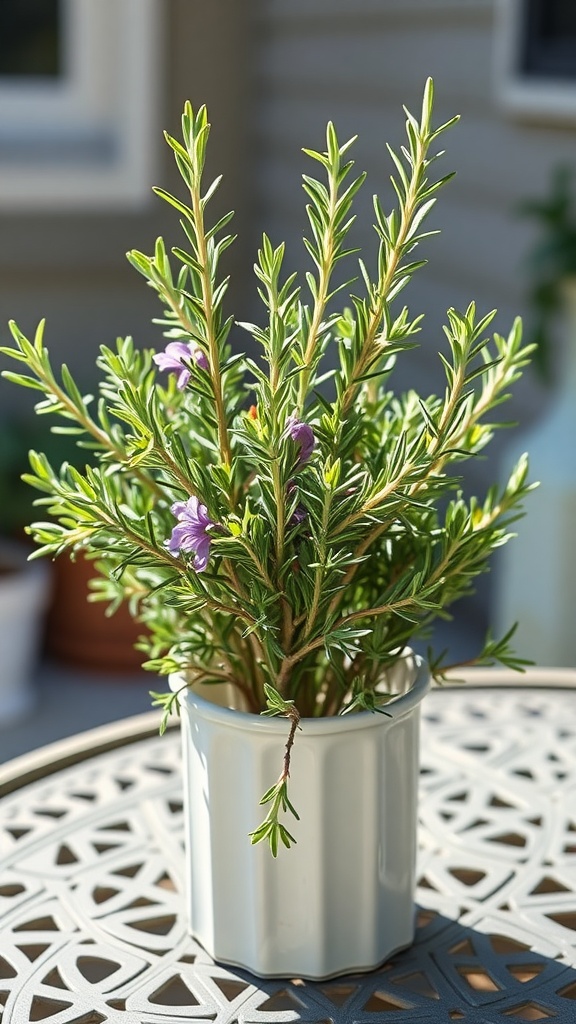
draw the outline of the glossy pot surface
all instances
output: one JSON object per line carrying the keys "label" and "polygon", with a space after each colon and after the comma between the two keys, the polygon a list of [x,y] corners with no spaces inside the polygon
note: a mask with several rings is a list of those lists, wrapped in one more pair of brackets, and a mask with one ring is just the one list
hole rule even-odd
{"label": "glossy pot surface", "polygon": [[[429,687],[429,672],[423,661],[409,652],[395,665],[386,684],[397,696],[385,706],[389,716],[369,711],[328,718],[303,719],[292,750],[289,795],[301,818],[286,817],[284,822],[297,841],[291,849],[281,848],[275,860],[264,842],[252,847],[248,835],[266,815],[259,798],[279,777],[289,725],[285,718],[267,718],[218,705],[188,688],[182,695],[182,708],[189,920],[192,933],[215,959],[243,967],[261,976],[297,976],[316,979],[373,968],[413,940],[420,703]],[[226,704],[224,688],[209,686],[203,689]],[[184,684],[181,676],[170,679],[175,690]]]}

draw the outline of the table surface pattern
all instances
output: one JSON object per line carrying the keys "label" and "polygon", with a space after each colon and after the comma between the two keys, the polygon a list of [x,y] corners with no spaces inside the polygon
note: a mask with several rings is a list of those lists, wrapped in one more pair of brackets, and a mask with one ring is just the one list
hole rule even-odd
{"label": "table surface pattern", "polygon": [[11,792],[0,802],[0,1020],[5,1024],[44,1020],[52,1024],[164,1024],[191,1019],[226,1024],[302,1021],[317,1024],[436,1021],[495,1022],[576,1019],[576,693],[566,689],[469,688],[433,692],[426,699],[423,715],[417,941],[375,972],[322,982],[256,979],[244,971],[215,964],[186,931],[181,893],[183,889],[182,813],[179,736],[175,730],[97,755]]}

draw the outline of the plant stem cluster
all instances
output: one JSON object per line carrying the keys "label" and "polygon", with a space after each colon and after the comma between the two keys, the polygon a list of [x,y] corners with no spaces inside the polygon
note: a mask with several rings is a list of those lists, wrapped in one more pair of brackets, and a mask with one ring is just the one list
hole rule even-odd
{"label": "plant stem cluster", "polygon": [[[283,714],[292,721],[287,755],[279,781],[265,796],[271,812],[252,838],[290,845],[292,838],[279,822],[280,812],[292,809],[287,794],[290,749],[300,717],[332,715],[364,708],[381,710],[389,696],[380,691],[384,669],[459,598],[470,593],[494,550],[506,541],[527,490],[527,461],[523,457],[505,486],[491,488],[483,499],[464,498],[458,473],[461,463],[482,453],[498,425],[491,418],[529,359],[517,321],[507,337],[489,333],[494,313],[478,316],[473,302],[465,311],[448,310],[444,353],[445,389],[441,395],[395,394],[389,385],[397,357],[412,346],[422,323],[399,298],[423,260],[415,258],[437,191],[452,176],[434,177],[435,145],[452,122],[432,128],[433,82],[427,81],[419,120],[406,111],[406,146],[391,154],[396,201],[390,214],[373,198],[378,254],[372,271],[347,246],[354,198],[364,181],[347,157],[354,139],[341,144],[331,123],[327,127],[325,152],[304,151],[319,168],[320,178],[304,175],[309,232],[304,242],[312,263],[303,280],[283,273],[284,247],[263,236],[254,273],[265,312],[261,324],[242,324],[260,346],[260,360],[233,353],[229,339],[233,319],[222,312],[228,280],[220,275],[220,257],[234,239],[227,231],[231,213],[212,224],[206,212],[219,180],[205,188],[203,174],[209,124],[205,108],[184,110],[181,141],[166,135],[187,191],[185,200],[155,189],[178,212],[185,242],[168,253],[161,238],[151,256],[134,250],[127,257],[157,293],[163,309],[161,323],[172,352],[190,352],[186,373],[162,375],[150,352],[137,349],[129,337],[101,350],[99,395],[83,396],[65,366],[55,375],[40,327],[31,341],[13,324],[14,347],[2,349],[24,368],[4,375],[43,394],[37,410],[89,451],[85,468],[53,467],[42,453],[31,452],[28,482],[39,490],[50,518],[31,527],[40,555],[88,551],[99,571],[95,595],[115,605],[125,599],[145,627],[146,668],[161,674],[184,671],[190,683],[229,683],[249,712]],[[182,516],[201,515],[190,538],[202,534],[202,559],[194,564],[194,552],[169,542],[175,527],[175,507]],[[489,641],[477,661],[496,660],[517,665],[505,641]],[[333,284],[335,267],[344,260],[359,276],[345,285]],[[176,695],[153,695],[168,713],[177,703]],[[446,668],[431,655],[434,671],[441,679]]]}

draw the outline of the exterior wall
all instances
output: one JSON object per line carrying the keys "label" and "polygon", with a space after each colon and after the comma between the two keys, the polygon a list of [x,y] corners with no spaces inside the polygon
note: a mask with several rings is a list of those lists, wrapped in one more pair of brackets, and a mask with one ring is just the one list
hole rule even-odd
{"label": "exterior wall", "polygon": [[[47,317],[46,338],[56,367],[65,360],[84,385],[89,388],[99,344],[114,344],[117,336],[131,334],[139,345],[161,345],[160,329],[149,321],[162,313],[160,304],[141,276],[129,265],[124,253],[133,247],[152,252],[155,239],[160,233],[170,242],[180,241],[177,213],[151,193],[149,203],[139,211],[62,212],[56,208],[40,213],[0,212],[0,343],[10,344],[7,321],[14,318],[26,333],[33,333],[40,318]],[[186,97],[197,107],[206,101],[214,125],[208,157],[208,174],[225,173],[225,179],[213,204],[215,211],[239,210],[236,229],[243,239],[242,219],[247,217],[246,150],[242,143],[250,72],[250,40],[244,7],[233,0],[159,0],[164,24],[157,51],[159,93],[155,182],[174,191],[180,187],[171,152],[162,139],[163,127],[178,136],[180,115]],[[21,415],[39,397],[0,380],[0,418]],[[247,263],[241,255],[241,241],[228,250],[227,271],[233,274],[230,296],[231,309],[236,296],[243,291],[242,276]],[[0,356],[0,369],[9,364]]]}
{"label": "exterior wall", "polygon": [[[558,163],[576,160],[576,129],[512,120],[499,106],[495,88],[494,45],[497,25],[493,0],[319,0],[269,0],[258,8],[258,158],[259,220],[275,242],[286,239],[290,269],[309,264],[300,239],[306,228],[300,174],[309,168],[300,147],[324,148],[324,125],[333,119],[342,141],[357,133],[360,138],[351,152],[358,169],[369,172],[357,210],[354,242],[373,251],[371,196],[377,191],[389,209],[394,197],[388,179],[392,167],[383,142],[388,141],[396,148],[403,142],[404,122],[402,103],[418,114],[424,81],[431,74],[436,84],[436,124],[460,112],[461,120],[441,141],[448,154],[436,165],[440,174],[455,169],[458,175],[440,194],[429,224],[443,231],[421,246],[431,263],[419,272],[400,300],[409,302],[412,313],[427,312],[418,349],[400,359],[392,384],[400,390],[409,386],[436,391],[444,385],[437,352],[445,343],[441,328],[447,307],[465,308],[473,298],[482,313],[497,306],[496,330],[506,334],[516,313],[527,314],[525,258],[535,228],[515,214],[520,199],[548,193],[550,170]],[[527,423],[540,414],[552,397],[530,370],[503,411],[503,419]],[[492,482],[501,462],[506,463],[500,438],[490,448],[492,456],[467,468],[468,486],[480,493]],[[490,581],[487,577],[469,608],[471,619],[486,620]],[[504,447],[510,435],[504,431]]]}

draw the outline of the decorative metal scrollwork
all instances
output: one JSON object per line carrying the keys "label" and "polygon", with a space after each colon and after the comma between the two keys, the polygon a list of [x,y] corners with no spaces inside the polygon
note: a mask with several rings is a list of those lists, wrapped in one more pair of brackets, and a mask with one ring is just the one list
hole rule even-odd
{"label": "decorative metal scrollwork", "polygon": [[444,1021],[576,1020],[576,695],[566,691],[480,689],[431,693],[425,704],[423,723],[418,931],[414,946],[374,972],[321,983],[263,980],[214,963],[187,934],[181,896],[184,872],[178,734],[149,739],[95,757],[18,790],[0,803],[0,1016],[5,1024],[43,1019],[53,1024],[155,1024],[199,1020],[225,1024],[302,1021],[314,1024],[390,1021]]}

